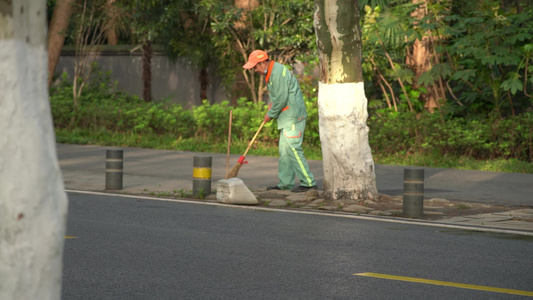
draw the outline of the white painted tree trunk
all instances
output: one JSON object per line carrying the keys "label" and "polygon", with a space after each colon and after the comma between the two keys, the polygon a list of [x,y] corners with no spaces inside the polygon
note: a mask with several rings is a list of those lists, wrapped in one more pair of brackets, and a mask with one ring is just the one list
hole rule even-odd
{"label": "white painted tree trunk", "polygon": [[362,58],[361,47],[361,31],[359,25],[359,12],[356,1],[350,0],[315,0],[314,26],[317,38],[317,45],[320,63],[319,93],[318,97],[320,137],[322,148],[324,176],[323,187],[327,198],[334,199],[351,199],[356,200],[377,199],[379,195],[376,186],[374,164],[368,139],[367,114],[367,100],[365,95],[361,62]]}
{"label": "white painted tree trunk", "polygon": [[67,199],[56,155],[55,140],[48,97],[47,81],[46,24],[46,2],[30,0],[0,0],[0,145],[0,299],[60,299],[62,278],[62,258],[67,208]]}
{"label": "white painted tree trunk", "polygon": [[319,113],[319,126],[322,149],[324,176],[323,186],[328,198],[335,199],[352,199],[356,200],[367,199],[376,199],[378,195],[376,187],[374,164],[368,140],[368,129],[366,122],[368,116],[367,109],[367,101],[364,91],[364,83],[348,83],[326,84],[320,82],[318,99]]}

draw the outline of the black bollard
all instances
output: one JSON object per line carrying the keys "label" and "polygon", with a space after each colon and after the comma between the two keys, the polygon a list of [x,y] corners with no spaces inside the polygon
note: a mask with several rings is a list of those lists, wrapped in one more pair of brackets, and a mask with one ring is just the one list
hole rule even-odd
{"label": "black bollard", "polygon": [[424,186],[424,169],[418,168],[405,168],[404,171],[404,181],[403,204],[403,213],[404,217],[419,218],[423,216],[423,208]]}
{"label": "black bollard", "polygon": [[106,149],[106,190],[121,190],[123,187],[123,149]]}
{"label": "black bollard", "polygon": [[212,157],[202,156],[194,156],[193,161],[193,197],[198,198],[204,198],[211,193],[211,182],[212,168],[211,170],[212,162]]}

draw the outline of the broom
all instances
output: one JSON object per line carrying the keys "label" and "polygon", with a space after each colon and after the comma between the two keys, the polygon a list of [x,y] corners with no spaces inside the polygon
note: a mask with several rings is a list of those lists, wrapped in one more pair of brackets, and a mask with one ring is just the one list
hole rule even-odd
{"label": "broom", "polygon": [[229,173],[229,160],[230,150],[231,138],[232,114],[232,110],[230,110],[229,118],[229,122],[228,139],[227,153],[226,166],[226,170],[225,179],[228,179]]}
{"label": "broom", "polygon": [[260,126],[256,133],[248,145],[247,149],[246,150],[242,156],[241,155],[238,161],[228,174],[228,178],[232,178],[237,177],[241,166],[245,163],[244,160],[247,153],[251,147],[257,136],[265,123],[265,121],[263,121]]}

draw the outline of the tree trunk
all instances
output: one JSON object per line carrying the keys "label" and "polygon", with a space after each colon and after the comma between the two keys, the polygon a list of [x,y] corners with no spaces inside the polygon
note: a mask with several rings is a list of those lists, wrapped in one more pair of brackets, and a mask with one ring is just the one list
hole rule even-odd
{"label": "tree trunk", "polygon": [[76,0],[58,0],[55,5],[51,21],[50,20],[47,46],[48,44],[48,87],[51,84],[56,67],[60,57],[62,48],[64,43],[65,35],[69,25],[73,10],[73,6]]}
{"label": "tree trunk", "polygon": [[259,4],[258,0],[235,0],[235,7],[241,8],[245,10],[252,10],[258,7],[259,5]]}
{"label": "tree trunk", "polygon": [[200,80],[200,100],[202,101],[206,99],[208,99],[207,96],[207,91],[209,79],[207,68],[202,68],[200,71],[199,82]]}
{"label": "tree trunk", "polygon": [[46,2],[30,0],[0,0],[0,63],[0,68],[5,76],[0,76],[0,192],[0,299],[60,299],[62,279],[62,259],[67,210],[67,199],[56,155],[56,147],[47,87],[46,16]]}
{"label": "tree trunk", "polygon": [[151,102],[151,68],[152,48],[150,42],[147,42],[142,45],[142,52],[143,72],[142,76],[143,84],[143,98],[145,102]]}
{"label": "tree trunk", "polygon": [[367,101],[364,91],[362,68],[361,37],[361,30],[359,24],[359,13],[357,1],[349,0],[315,0],[314,26],[316,34],[320,65],[319,91],[318,98],[320,137],[322,148],[324,175],[323,187],[327,198],[332,199],[352,199],[357,200],[378,198],[378,192],[376,186],[374,164],[368,141],[368,128],[366,122],[368,116],[367,107]]}
{"label": "tree trunk", "polygon": [[[262,83],[262,79],[264,82],[264,76],[256,75],[254,71],[242,70],[242,73],[237,71],[236,78],[238,83],[241,77],[246,84],[250,92],[253,104],[263,101],[263,95],[266,88]],[[235,7],[240,8],[244,10],[240,20],[234,24],[234,30],[243,30],[250,25],[251,17],[246,13],[256,9],[260,4],[258,0],[235,0],[234,3]],[[238,34],[233,34],[236,41],[236,51],[241,53],[243,57],[243,64],[247,61],[249,53],[255,50],[255,43],[249,36],[247,41],[239,40]],[[235,86],[237,90],[241,88],[240,86]],[[268,52],[267,49],[262,49],[264,50]],[[233,95],[235,96],[240,97],[237,95]]]}
{"label": "tree trunk", "polygon": [[[432,68],[432,50],[433,44],[428,31],[421,39],[415,40],[411,53],[413,54],[406,57],[406,61],[407,65],[410,65],[415,75],[413,82],[413,89],[418,89],[418,80],[422,74],[428,71]],[[439,95],[437,86],[428,86],[427,93],[420,93],[419,100],[424,103],[424,107],[431,112],[435,110],[438,106]],[[427,15],[427,0],[412,0],[412,4],[419,4],[419,7],[410,15],[415,19],[422,21]]]}
{"label": "tree trunk", "polygon": [[115,23],[117,18],[118,18],[117,14],[118,14],[116,7],[116,0],[107,0],[106,7],[107,5],[108,23],[106,27],[106,34],[107,44],[110,45],[117,45],[118,43],[118,37],[116,28]]}
{"label": "tree trunk", "polygon": [[118,43],[118,36],[114,28],[108,28],[106,34],[107,44],[110,45],[117,45]]}

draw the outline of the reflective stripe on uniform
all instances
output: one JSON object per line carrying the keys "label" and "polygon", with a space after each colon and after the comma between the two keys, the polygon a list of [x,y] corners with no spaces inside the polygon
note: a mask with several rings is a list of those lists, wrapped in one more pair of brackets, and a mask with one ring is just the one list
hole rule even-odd
{"label": "reflective stripe on uniform", "polygon": [[301,170],[305,177],[306,183],[307,181],[307,186],[311,186],[313,185],[312,181],[303,164],[295,148],[291,148]]}

